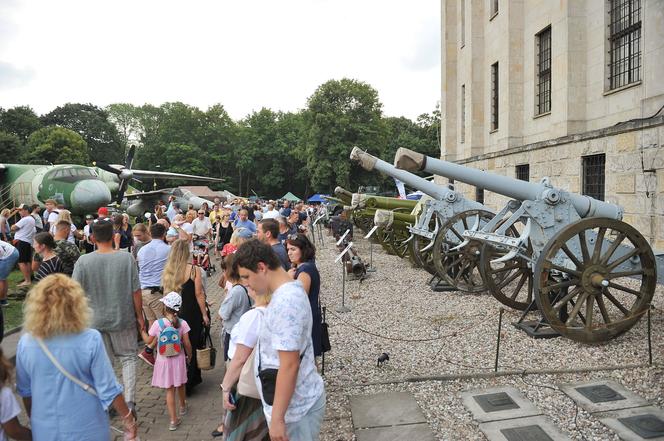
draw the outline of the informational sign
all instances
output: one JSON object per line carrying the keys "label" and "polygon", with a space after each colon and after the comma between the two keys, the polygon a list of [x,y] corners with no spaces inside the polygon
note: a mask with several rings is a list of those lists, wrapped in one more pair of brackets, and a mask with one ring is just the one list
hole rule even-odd
{"label": "informational sign", "polygon": [[375,224],[374,226],[368,233],[365,237],[365,239],[369,239],[378,228],[377,224],[376,226]]}
{"label": "informational sign", "polygon": [[353,242],[350,242],[344,250],[339,254],[335,260],[335,263],[338,263],[348,251],[352,248],[353,244]]}
{"label": "informational sign", "polygon": [[347,229],[346,231],[341,237],[336,244],[337,246],[341,244],[347,235],[349,234],[350,230],[351,229]]}

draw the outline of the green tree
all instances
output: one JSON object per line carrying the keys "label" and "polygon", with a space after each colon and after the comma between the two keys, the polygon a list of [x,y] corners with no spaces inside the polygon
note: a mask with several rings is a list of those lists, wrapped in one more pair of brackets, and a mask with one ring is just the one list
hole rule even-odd
{"label": "green tree", "polygon": [[25,142],[32,132],[42,127],[42,124],[39,118],[31,108],[27,106],[18,106],[7,110],[0,109],[0,130],[16,135],[21,141],[23,143]]}
{"label": "green tree", "polygon": [[124,163],[125,147],[122,143],[121,137],[115,125],[109,121],[109,116],[106,111],[94,105],[90,104],[67,103],[42,116],[41,119],[44,125],[57,125],[74,131],[81,135],[87,144],[89,157],[94,161],[100,161],[110,163]]}
{"label": "green tree", "polygon": [[5,162],[18,162],[22,153],[23,144],[17,135],[3,131],[0,131],[0,163]]}
{"label": "green tree", "polygon": [[105,111],[107,112],[109,121],[114,124],[118,132],[121,145],[126,146],[139,141],[142,131],[139,116],[140,108],[132,104],[126,103],[115,103],[106,107]]}
{"label": "green tree", "polygon": [[84,139],[77,133],[71,130],[61,127],[51,126],[33,132],[28,139],[26,146],[26,151],[23,158],[24,162],[42,163],[46,161],[52,164],[73,164],[90,165],[90,160],[87,145]]}
{"label": "green tree", "polygon": [[353,146],[371,150],[377,149],[384,145],[387,134],[386,126],[382,118],[382,105],[379,101],[377,91],[366,83],[346,78],[340,80],[331,80],[320,86],[308,100],[306,116],[308,128],[307,139],[307,165],[310,175],[310,182],[314,191],[329,192],[337,185],[353,188],[360,184],[377,180],[372,174],[368,175],[348,159]]}

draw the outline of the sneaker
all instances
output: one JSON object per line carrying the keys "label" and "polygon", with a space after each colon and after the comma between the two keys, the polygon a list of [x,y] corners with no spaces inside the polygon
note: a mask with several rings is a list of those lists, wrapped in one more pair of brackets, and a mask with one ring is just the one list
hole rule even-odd
{"label": "sneaker", "polygon": [[178,426],[181,424],[181,420],[179,419],[176,421],[171,421],[169,425],[169,431],[173,431],[177,430]]}
{"label": "sneaker", "polygon": [[9,305],[9,301],[6,299],[2,299],[4,300],[0,300],[0,307],[7,307]]}
{"label": "sneaker", "polygon": [[144,348],[142,352],[138,354],[138,357],[144,361],[151,366],[154,366],[155,362],[154,352],[148,352],[146,348]]}

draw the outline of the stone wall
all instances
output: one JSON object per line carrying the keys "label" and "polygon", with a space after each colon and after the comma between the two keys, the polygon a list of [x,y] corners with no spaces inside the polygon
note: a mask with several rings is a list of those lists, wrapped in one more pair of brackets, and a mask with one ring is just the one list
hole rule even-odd
{"label": "stone wall", "polygon": [[[605,201],[622,205],[625,213],[623,220],[638,229],[656,250],[664,251],[664,115],[646,120],[626,123],[613,127],[521,146],[505,150],[472,157],[455,162],[471,167],[511,177],[515,177],[515,165],[530,164],[530,182],[536,182],[545,177],[550,177],[553,185],[580,194],[582,183],[582,156],[606,153],[605,184]],[[507,198],[485,190],[485,204],[497,210],[503,207]],[[470,199],[475,200],[475,187],[457,182],[456,187]]]}

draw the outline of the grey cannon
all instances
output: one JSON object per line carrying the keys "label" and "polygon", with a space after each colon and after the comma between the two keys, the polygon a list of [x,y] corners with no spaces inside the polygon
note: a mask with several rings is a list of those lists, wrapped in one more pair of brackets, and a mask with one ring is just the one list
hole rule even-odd
{"label": "grey cannon", "polygon": [[495,213],[481,204],[467,199],[453,188],[436,184],[407,171],[402,170],[355,147],[349,157],[360,164],[367,171],[377,171],[400,180],[410,187],[421,191],[432,197],[421,205],[415,221],[408,229],[411,235],[410,241],[412,253],[418,263],[430,272],[434,272],[450,286],[465,292],[485,292],[487,288],[479,270],[479,260],[481,243],[477,242],[476,246],[458,247],[464,240],[461,234],[467,229],[479,229],[492,219]]}
{"label": "grey cannon", "polygon": [[[647,240],[633,227],[621,221],[623,211],[619,206],[553,187],[547,177],[535,184],[470,168],[433,158],[405,149],[398,149],[394,164],[399,168],[412,171],[422,170],[489,190],[513,199],[488,223],[479,230],[463,232],[468,242],[483,241],[481,269],[487,282],[498,279],[501,287],[492,286],[492,294],[502,302],[517,301],[536,305],[543,315],[543,322],[560,334],[577,341],[592,343],[607,341],[630,329],[650,307],[657,281],[657,274],[654,254]],[[520,237],[510,237],[504,233],[515,226],[520,230]],[[507,255],[495,259],[491,250],[508,250]],[[499,274],[511,271],[513,280],[505,280]]]}

